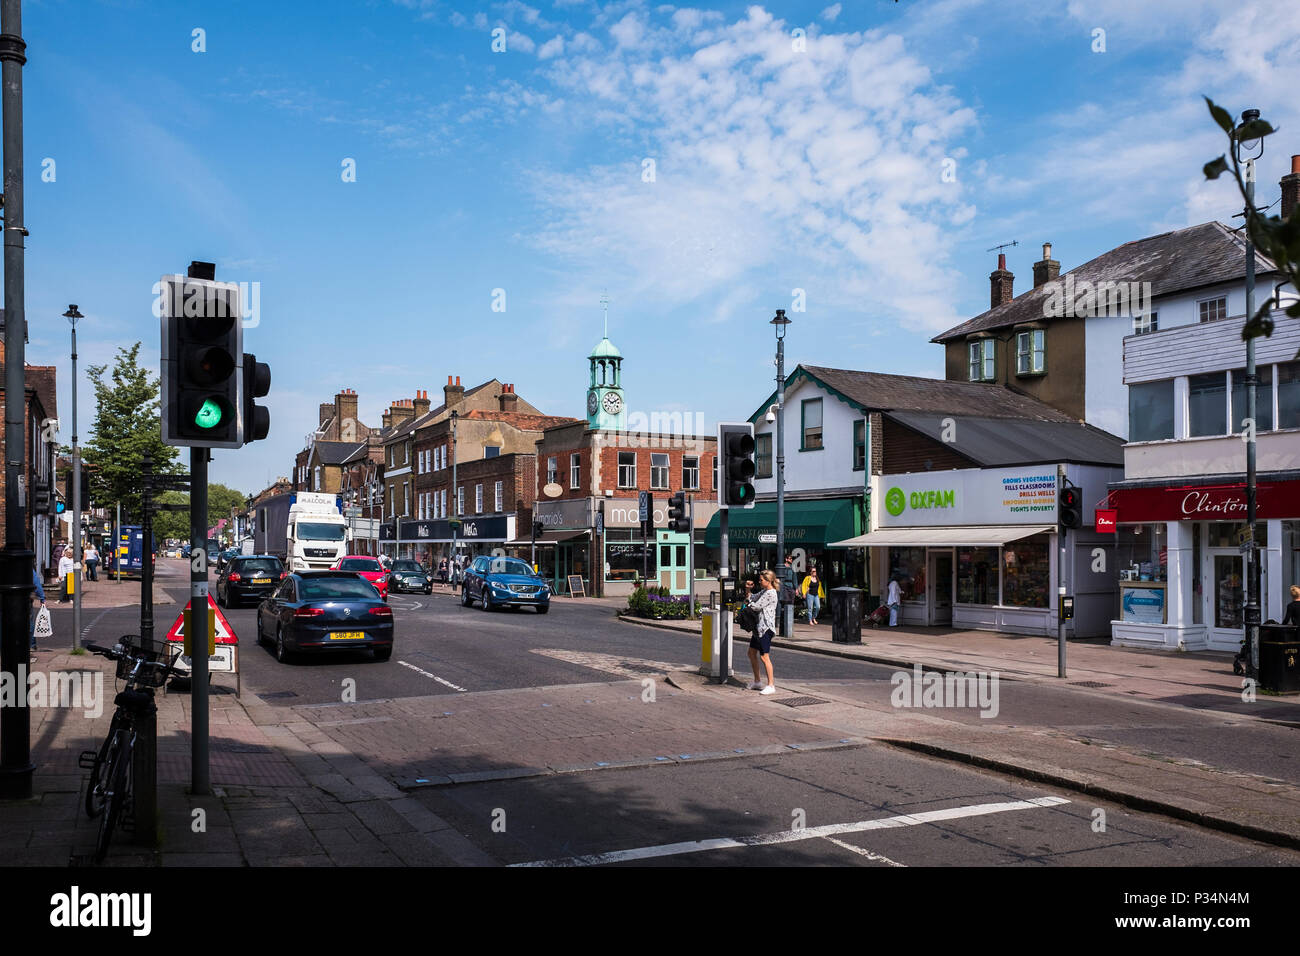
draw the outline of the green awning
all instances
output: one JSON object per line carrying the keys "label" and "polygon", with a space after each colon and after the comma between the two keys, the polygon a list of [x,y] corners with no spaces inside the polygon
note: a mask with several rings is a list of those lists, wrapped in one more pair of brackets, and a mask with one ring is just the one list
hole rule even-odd
{"label": "green awning", "polygon": [[[785,542],[788,547],[821,546],[850,537],[857,533],[856,516],[860,507],[860,498],[839,498],[835,499],[786,501],[785,506]],[[752,509],[729,509],[729,544],[733,547],[753,547],[761,544],[760,535],[776,535],[776,501],[757,502]],[[723,512],[718,510],[712,517],[706,530],[705,539],[706,547],[720,547],[720,523]]]}

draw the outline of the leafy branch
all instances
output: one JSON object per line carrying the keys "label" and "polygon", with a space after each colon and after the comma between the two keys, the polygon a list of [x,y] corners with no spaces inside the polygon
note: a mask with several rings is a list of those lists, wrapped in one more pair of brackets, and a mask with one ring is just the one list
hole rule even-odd
{"label": "leafy branch", "polygon": [[[1270,313],[1283,307],[1283,298],[1279,290],[1282,284],[1300,290],[1300,205],[1284,220],[1279,216],[1263,216],[1249,200],[1245,172],[1237,156],[1237,144],[1261,139],[1277,131],[1268,122],[1258,117],[1237,127],[1229,112],[1205,97],[1212,118],[1227,136],[1231,145],[1227,153],[1205,164],[1202,169],[1207,180],[1215,180],[1227,171],[1231,173],[1243,198],[1246,222],[1245,229],[1256,250],[1271,260],[1286,277],[1286,281],[1275,288],[1243,326],[1242,340],[1270,336],[1276,326]],[[1289,317],[1300,318],[1300,299],[1287,305],[1283,311]]]}

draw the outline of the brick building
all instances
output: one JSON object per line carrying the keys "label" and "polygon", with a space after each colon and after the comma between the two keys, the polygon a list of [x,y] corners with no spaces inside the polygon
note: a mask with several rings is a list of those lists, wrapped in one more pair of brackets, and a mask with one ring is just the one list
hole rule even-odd
{"label": "brick building", "polygon": [[[29,491],[25,510],[25,545],[35,553],[36,566],[47,579],[51,574],[51,554],[59,531],[55,516],[57,476],[56,468],[57,436],[41,427],[47,419],[57,419],[56,367],[27,365],[23,423],[24,437],[24,484]],[[7,397],[3,388],[3,346],[0,344],[0,419],[3,415]],[[0,468],[0,497],[5,493],[5,471]],[[0,547],[5,543],[5,529],[0,524]]]}

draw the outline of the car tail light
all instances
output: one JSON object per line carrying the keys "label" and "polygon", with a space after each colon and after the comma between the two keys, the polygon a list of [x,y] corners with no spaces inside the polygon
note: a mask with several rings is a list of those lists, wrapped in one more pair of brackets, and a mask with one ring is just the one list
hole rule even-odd
{"label": "car tail light", "polygon": [[282,580],[287,576],[287,572],[282,571],[279,575],[279,579]]}
{"label": "car tail light", "polygon": [[237,582],[241,580],[240,574],[236,572],[231,572],[228,576],[228,582]]}
{"label": "car tail light", "polygon": [[311,607],[299,607],[294,614],[295,617],[309,617],[322,616],[324,612],[323,608]]}
{"label": "car tail light", "polygon": [[371,615],[392,617],[392,610],[390,607],[384,606],[382,607],[373,607],[368,610]]}

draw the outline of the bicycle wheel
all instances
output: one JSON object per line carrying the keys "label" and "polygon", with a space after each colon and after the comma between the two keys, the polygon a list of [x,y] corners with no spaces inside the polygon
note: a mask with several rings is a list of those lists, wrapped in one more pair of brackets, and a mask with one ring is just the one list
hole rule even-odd
{"label": "bicycle wheel", "polygon": [[101,819],[94,858],[96,863],[102,862],[107,853],[113,832],[127,802],[129,793],[133,743],[133,739],[124,731],[120,735],[123,739],[113,755],[109,769],[110,788],[106,796],[103,815]]}
{"label": "bicycle wheel", "polygon": [[93,819],[103,811],[106,793],[109,782],[109,768],[111,764],[111,755],[118,739],[118,731],[122,723],[120,714],[115,714],[110,729],[93,762],[87,787],[85,802],[86,814]]}

